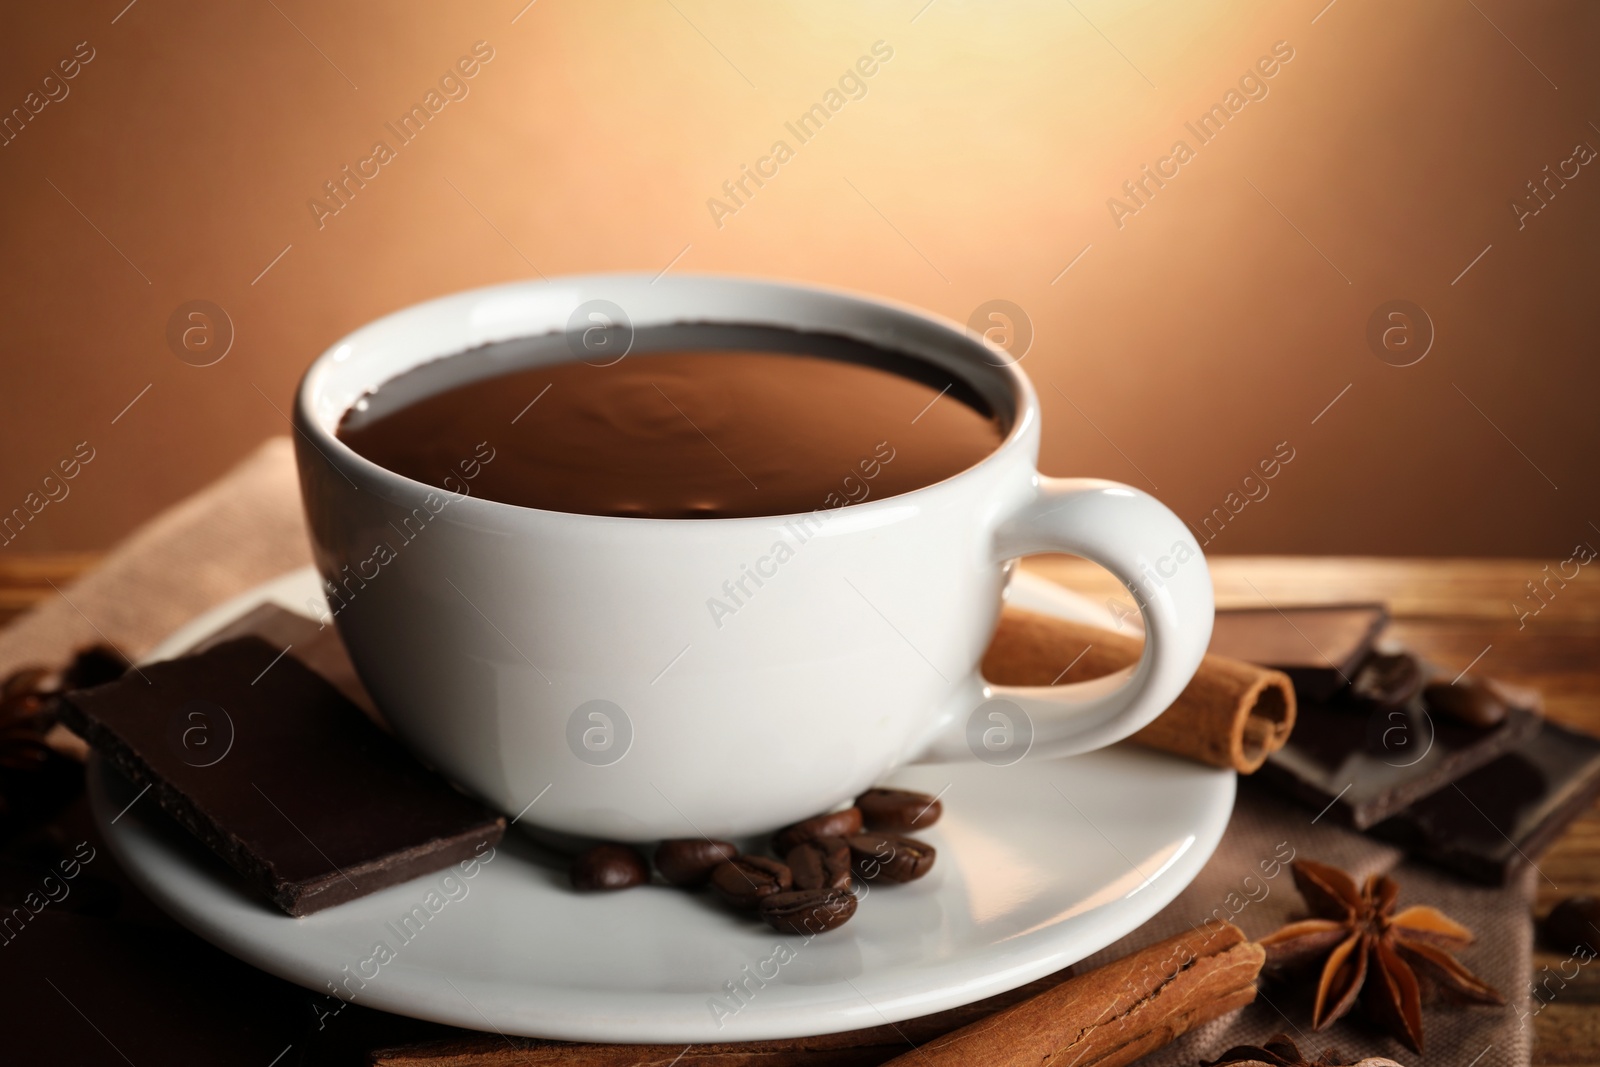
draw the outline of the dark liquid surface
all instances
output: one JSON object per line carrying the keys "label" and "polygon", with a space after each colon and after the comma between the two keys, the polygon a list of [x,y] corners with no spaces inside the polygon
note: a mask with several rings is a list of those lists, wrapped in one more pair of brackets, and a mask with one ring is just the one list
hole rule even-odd
{"label": "dark liquid surface", "polygon": [[440,390],[402,406],[385,402],[385,394],[409,396],[407,378],[447,370],[443,362],[426,365],[383,386],[341,422],[338,437],[370,461],[418,481],[459,491],[476,496],[516,505],[570,513],[667,518],[726,517],[793,514],[900,494],[941,481],[979,462],[998,447],[1006,428],[967,383],[925,362],[838,338],[735,327],[685,326],[643,331],[627,356],[609,367],[574,360],[560,337],[547,346],[548,355],[569,361],[524,367]]}

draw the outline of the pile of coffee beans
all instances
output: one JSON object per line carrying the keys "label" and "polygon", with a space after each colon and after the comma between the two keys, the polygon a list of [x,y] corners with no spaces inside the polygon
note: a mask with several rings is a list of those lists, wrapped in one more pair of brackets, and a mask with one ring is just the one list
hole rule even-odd
{"label": "pile of coffee beans", "polygon": [[[809,936],[839,927],[853,917],[859,902],[852,883],[904,883],[923,877],[934,866],[935,848],[904,833],[933,826],[943,812],[938,798],[911,791],[875,787],[860,796],[853,807],[813,817],[776,831],[769,843],[773,856],[741,854],[732,843],[702,838],[661,841],[654,854],[654,869],[668,885],[693,890],[707,887],[732,909],[756,912],[768,924],[781,932]],[[573,888],[583,891],[618,890],[651,882],[650,868],[640,851],[629,845],[604,844],[577,855],[568,871]]]}

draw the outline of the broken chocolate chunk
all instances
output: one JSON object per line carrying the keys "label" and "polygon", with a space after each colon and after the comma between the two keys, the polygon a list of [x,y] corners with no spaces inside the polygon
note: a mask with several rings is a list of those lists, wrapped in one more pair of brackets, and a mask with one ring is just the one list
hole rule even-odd
{"label": "broken chocolate chunk", "polygon": [[1315,811],[1324,811],[1331,820],[1365,830],[1503,755],[1538,732],[1543,717],[1533,710],[1511,706],[1502,722],[1486,728],[1470,725],[1451,714],[1436,714],[1420,697],[1398,707],[1356,697],[1351,691],[1327,702],[1302,702],[1295,729],[1284,748],[1270,756],[1256,777],[1299,800]]}
{"label": "broken chocolate chunk", "polygon": [[1600,794],[1600,739],[1536,718],[1534,734],[1507,753],[1410,805],[1407,809],[1371,828],[1371,834],[1405,847],[1412,855],[1485,884],[1501,885],[1536,859]]}

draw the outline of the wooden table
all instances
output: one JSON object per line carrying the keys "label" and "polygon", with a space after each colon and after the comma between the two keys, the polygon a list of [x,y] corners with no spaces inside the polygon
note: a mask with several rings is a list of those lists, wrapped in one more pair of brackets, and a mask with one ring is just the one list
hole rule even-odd
{"label": "wooden table", "polygon": [[[1351,558],[1220,557],[1210,560],[1219,608],[1380,600],[1388,603],[1395,618],[1388,634],[1431,660],[1540,689],[1550,718],[1600,735],[1600,570],[1583,569],[1563,586],[1550,580],[1543,607],[1528,597],[1527,582],[1541,583],[1556,570],[1557,560],[1410,560]],[[1535,1017],[1534,1064],[1600,1065],[1600,965],[1588,966]],[[1548,880],[1541,880],[1536,911],[1541,914],[1563,897],[1581,893],[1600,895],[1600,809],[1599,805],[1577,821],[1538,863]],[[6,622],[95,562],[94,554],[13,554],[0,558],[0,625]],[[1106,572],[1079,559],[1037,558],[1027,564],[1037,572],[1098,598],[1115,598],[1131,610],[1129,597]],[[1538,950],[1534,968],[1559,965],[1563,957]],[[1519,612],[1536,609],[1538,614],[1519,618]]]}

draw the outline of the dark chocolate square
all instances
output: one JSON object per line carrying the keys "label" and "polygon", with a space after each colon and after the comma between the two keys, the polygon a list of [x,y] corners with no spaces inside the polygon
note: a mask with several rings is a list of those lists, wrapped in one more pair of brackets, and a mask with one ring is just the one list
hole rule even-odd
{"label": "dark chocolate square", "polygon": [[1512,750],[1370,829],[1373,835],[1401,845],[1413,855],[1480,882],[1500,885],[1536,858],[1600,795],[1600,739],[1543,720],[1537,732]]}
{"label": "dark chocolate square", "polygon": [[1543,720],[1537,712],[1511,707],[1502,722],[1490,728],[1474,727],[1442,714],[1426,714],[1422,707],[1388,708],[1346,694],[1326,703],[1301,702],[1293,732],[1282,750],[1272,754],[1257,775],[1262,781],[1290,795],[1334,821],[1360,830],[1371,826],[1497,758],[1536,734]]}
{"label": "dark chocolate square", "polygon": [[372,723],[338,690],[291,656],[253,636],[218,644],[199,654],[143,667],[114,683],[69,695],[64,701],[63,718],[140,787],[148,783],[159,805],[287,913],[302,916],[473,857],[480,847],[500,840],[505,819],[458,792]]}

